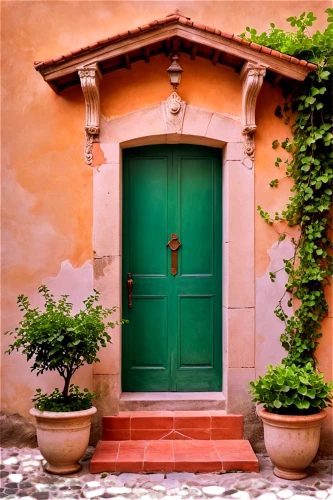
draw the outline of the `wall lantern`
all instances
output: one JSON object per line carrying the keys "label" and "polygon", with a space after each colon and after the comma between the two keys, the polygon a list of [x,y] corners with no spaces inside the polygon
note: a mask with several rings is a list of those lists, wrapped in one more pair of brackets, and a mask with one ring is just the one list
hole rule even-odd
{"label": "wall lantern", "polygon": [[174,87],[175,91],[180,83],[183,70],[178,63],[178,56],[173,54],[172,59],[172,63],[168,69],[166,70],[169,74],[170,84]]}

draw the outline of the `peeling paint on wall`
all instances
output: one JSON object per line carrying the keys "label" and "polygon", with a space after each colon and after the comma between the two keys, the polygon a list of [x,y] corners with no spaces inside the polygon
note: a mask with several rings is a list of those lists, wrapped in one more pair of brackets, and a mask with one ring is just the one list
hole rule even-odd
{"label": "peeling paint on wall", "polygon": [[104,256],[102,257],[95,257],[94,260],[94,271],[95,279],[97,280],[105,275],[104,272],[105,268],[109,266],[112,262],[115,259],[111,256]]}
{"label": "peeling paint on wall", "polygon": [[[278,272],[274,283],[272,283],[269,276],[269,272],[275,272],[284,267],[283,259],[291,258],[295,250],[293,245],[289,240],[285,240],[279,244],[276,241],[267,253],[270,260],[269,266],[265,274],[261,277],[256,279],[256,360],[255,364],[256,368],[256,376],[265,374],[267,365],[280,363],[286,352],[281,345],[279,339],[284,329],[283,323],[274,315],[274,310],[285,290],[285,285],[287,281],[287,274],[283,271]],[[288,309],[287,302],[290,294],[287,294],[283,302],[286,309]],[[291,315],[294,309],[289,308]]]}

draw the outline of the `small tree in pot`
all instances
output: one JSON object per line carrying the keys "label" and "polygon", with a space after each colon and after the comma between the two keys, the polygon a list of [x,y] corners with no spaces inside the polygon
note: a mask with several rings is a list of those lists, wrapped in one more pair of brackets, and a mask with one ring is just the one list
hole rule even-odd
{"label": "small tree in pot", "polygon": [[36,371],[37,375],[41,375],[46,371],[57,371],[64,381],[62,392],[57,388],[50,394],[43,394],[41,389],[37,389],[35,396],[32,400],[36,406],[30,412],[37,419],[37,439],[42,454],[47,461],[46,470],[53,473],[66,474],[80,470],[81,466],[78,462],[85,452],[89,441],[91,416],[97,411],[92,405],[92,400],[99,395],[89,392],[87,388],[82,391],[71,383],[72,376],[82,365],[99,362],[97,355],[100,348],[106,346],[111,340],[108,330],[124,322],[124,320],[113,322],[106,319],[116,311],[116,307],[108,308],[96,304],[100,298],[97,290],[83,301],[85,308],[73,315],[73,304],[68,301],[68,295],[63,295],[57,302],[46,286],[42,284],[37,291],[44,297],[44,310],[31,307],[29,300],[26,296],[20,295],[17,300],[20,311],[24,312],[24,318],[15,330],[4,332],[16,338],[5,353],[11,354],[15,349],[25,355],[28,361],[33,360],[31,371]]}

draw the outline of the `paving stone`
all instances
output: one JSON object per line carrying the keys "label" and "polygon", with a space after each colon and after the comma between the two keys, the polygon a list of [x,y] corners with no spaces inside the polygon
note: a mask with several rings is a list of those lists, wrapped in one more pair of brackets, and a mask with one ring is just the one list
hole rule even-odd
{"label": "paving stone", "polygon": [[174,495],[178,494],[179,490],[180,492],[180,487],[175,487],[177,488],[172,488],[168,490],[168,494]]}
{"label": "paving stone", "polygon": [[190,497],[191,498],[195,497],[193,498],[201,497],[203,494],[201,490],[197,488],[193,487],[191,487],[188,489]]}
{"label": "paving stone", "polygon": [[[203,493],[207,495],[213,496],[217,496],[221,495],[225,492],[225,488],[220,486],[206,486],[202,488]],[[235,493],[238,490],[234,490]],[[230,489],[229,491],[231,491]]]}
{"label": "paving stone", "polygon": [[58,487],[54,485],[44,484],[36,484],[35,486],[37,490],[43,492],[43,491],[47,491],[52,492],[57,491]]}
{"label": "paving stone", "polygon": [[159,484],[155,484],[157,485],[152,486],[152,489],[155,491],[163,492],[167,490],[166,489],[165,486]]}
{"label": "paving stone", "polygon": [[316,488],[306,485],[296,484],[293,488],[295,491],[304,492],[312,491],[316,491]]}
{"label": "paving stone", "polygon": [[89,499],[98,497],[104,494],[105,492],[105,488],[100,488],[96,489],[91,489],[83,491],[83,493],[84,497]]}
{"label": "paving stone", "polygon": [[194,473],[175,472],[167,474],[167,479],[172,479],[180,481],[185,481],[189,480],[194,479],[196,475]]}
{"label": "paving stone", "polygon": [[149,481],[152,482],[160,482],[164,480],[165,476],[164,474],[150,474],[149,477]]}
{"label": "paving stone", "polygon": [[280,486],[270,486],[272,487],[268,488],[268,491],[271,491],[272,493],[276,493],[276,492],[281,490],[282,489],[278,487]]}
{"label": "paving stone", "polygon": [[282,499],[286,499],[290,498],[293,494],[293,491],[290,489],[283,489],[283,490],[278,492],[277,495],[278,497]]}
{"label": "paving stone", "polygon": [[85,474],[84,478],[85,482],[88,482],[96,480],[96,475],[94,474]]}
{"label": "paving stone", "polygon": [[19,484],[19,488],[21,489],[32,488],[33,486],[33,484],[31,482],[23,481],[20,483]]}
{"label": "paving stone", "polygon": [[148,491],[148,490],[144,488],[134,488],[133,487],[132,492],[136,497],[141,497],[149,492]]}
{"label": "paving stone", "polygon": [[145,476],[141,474],[127,473],[123,473],[118,476],[118,477],[120,481],[124,484],[128,481],[132,480],[137,481],[139,480],[140,476]]}
{"label": "paving stone", "polygon": [[222,495],[224,498],[227,497],[231,496],[232,494],[237,493],[238,490],[234,489],[236,488],[233,488],[225,490],[223,494]]}
{"label": "paving stone", "polygon": [[252,482],[248,480],[249,481],[241,481],[235,484],[235,488],[237,488],[239,490],[246,490],[250,488],[252,484]]}
{"label": "paving stone", "polygon": [[8,476],[9,474],[10,473],[4,470],[1,470],[0,473],[0,478],[3,478]]}
{"label": "paving stone", "polygon": [[170,489],[178,487],[179,489],[181,485],[180,484],[177,480],[166,478],[168,479],[164,479],[161,483],[166,489]]}
{"label": "paving stone", "polygon": [[315,495],[317,499],[325,500],[328,496],[328,495],[327,491],[321,490],[320,491],[316,491]]}
{"label": "paving stone", "polygon": [[251,498],[255,498],[259,497],[262,493],[262,491],[251,488],[247,490],[247,492],[250,496]]}
{"label": "paving stone", "polygon": [[113,495],[121,495],[131,493],[131,489],[127,487],[111,487],[106,489],[106,493]]}
{"label": "paving stone", "polygon": [[330,489],[331,486],[332,485],[326,482],[317,481],[314,485],[317,489],[322,490],[326,490]]}
{"label": "paving stone", "polygon": [[7,483],[6,487],[10,489],[18,489],[18,483],[10,482],[8,483]]}
{"label": "paving stone", "polygon": [[51,497],[49,497],[49,492],[45,491],[41,492],[37,492],[32,494],[31,496],[36,499],[39,500],[47,500]]}
{"label": "paving stone", "polygon": [[263,494],[258,497],[258,500],[276,500],[276,495],[272,492],[267,492]]}
{"label": "paving stone", "polygon": [[39,476],[37,476],[30,480],[35,483],[46,484],[54,484],[58,482],[59,480],[59,478],[58,477],[54,477],[38,475]]}
{"label": "paving stone", "polygon": [[82,481],[80,479],[76,479],[74,478],[72,479],[66,479],[64,485],[69,487],[78,486],[82,485]]}
{"label": "paving stone", "polygon": [[253,481],[253,487],[260,490],[266,489],[273,486],[271,482],[262,479],[258,479],[258,480]]}

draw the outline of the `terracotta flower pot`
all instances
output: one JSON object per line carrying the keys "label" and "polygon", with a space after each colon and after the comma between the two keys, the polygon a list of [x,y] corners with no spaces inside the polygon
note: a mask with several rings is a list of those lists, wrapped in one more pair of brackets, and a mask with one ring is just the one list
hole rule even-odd
{"label": "terracotta flower pot", "polygon": [[265,410],[260,410],[258,415],[262,418],[264,426],[264,437],[266,449],[271,460],[275,467],[274,474],[282,479],[296,480],[304,478],[309,474],[304,470],[308,467],[317,454],[319,446],[321,422],[327,417],[326,411],[322,410],[317,414],[306,416],[280,415],[271,413]]}
{"label": "terracotta flower pot", "polygon": [[30,410],[30,414],[36,418],[37,426],[37,436],[38,444],[41,454],[47,461],[46,470],[51,473],[58,474],[68,474],[76,472],[80,470],[81,466],[78,462],[83,456],[89,443],[91,420],[91,416],[97,411],[95,407],[86,410],[70,412],[58,412],[40,411],[34,408]]}

